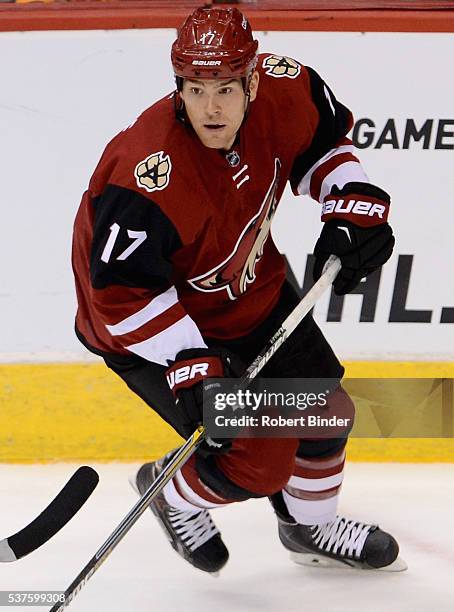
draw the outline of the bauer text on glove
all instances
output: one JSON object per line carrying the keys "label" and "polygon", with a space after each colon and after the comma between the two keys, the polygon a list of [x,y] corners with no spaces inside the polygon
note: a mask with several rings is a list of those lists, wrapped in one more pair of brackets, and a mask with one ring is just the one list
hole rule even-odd
{"label": "bauer text on glove", "polygon": [[352,182],[346,184],[341,190],[334,184],[330,194],[325,197],[322,210],[322,220],[325,224],[314,248],[315,261],[314,268],[314,279],[318,280],[322,273],[324,265],[330,254],[336,255],[341,259],[342,267],[334,283],[334,290],[337,295],[343,295],[353,290],[364,277],[381,267],[391,256],[395,241],[391,228],[387,221],[390,203],[390,197],[385,191],[368,183]]}

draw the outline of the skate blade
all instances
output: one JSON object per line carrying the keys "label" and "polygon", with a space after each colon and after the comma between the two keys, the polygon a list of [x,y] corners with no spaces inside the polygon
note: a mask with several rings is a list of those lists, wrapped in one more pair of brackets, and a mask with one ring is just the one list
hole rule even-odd
{"label": "skate blade", "polygon": [[[390,572],[400,572],[405,571],[409,568],[408,567],[407,563],[401,557],[397,557],[395,561],[389,565],[382,568],[377,568],[381,571]],[[375,568],[370,568],[373,569],[377,569]]]}
{"label": "skate blade", "polygon": [[394,562],[387,566],[380,568],[376,568],[357,562],[350,560],[339,560],[329,557],[323,555],[319,555],[315,553],[301,553],[291,552],[290,557],[292,561],[299,565],[310,567],[328,568],[354,570],[370,570],[385,572],[397,572],[404,571],[409,567],[402,558],[398,557]]}

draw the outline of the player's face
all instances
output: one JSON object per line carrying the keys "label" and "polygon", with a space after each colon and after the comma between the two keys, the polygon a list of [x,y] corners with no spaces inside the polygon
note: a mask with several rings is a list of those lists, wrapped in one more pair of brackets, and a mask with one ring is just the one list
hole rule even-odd
{"label": "player's face", "polygon": [[[181,93],[189,120],[202,143],[208,148],[223,149],[230,149],[243,120],[247,105],[247,98],[243,90],[242,81],[238,79],[185,79]],[[251,78],[250,89],[250,101],[254,100],[257,92],[259,76],[256,71]]]}

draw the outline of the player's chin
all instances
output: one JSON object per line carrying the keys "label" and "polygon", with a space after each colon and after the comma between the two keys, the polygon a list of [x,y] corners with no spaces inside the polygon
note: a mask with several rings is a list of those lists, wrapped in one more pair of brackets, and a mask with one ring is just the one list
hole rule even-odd
{"label": "player's chin", "polygon": [[202,144],[208,148],[219,149],[223,149],[227,148],[230,139],[224,137],[220,137],[220,135],[211,135],[207,136],[200,137]]}
{"label": "player's chin", "polygon": [[214,128],[209,128],[205,126],[201,126],[197,131],[199,138],[204,145],[209,148],[222,149],[226,147],[227,143],[229,143],[231,139],[231,128],[223,124],[222,127]]}

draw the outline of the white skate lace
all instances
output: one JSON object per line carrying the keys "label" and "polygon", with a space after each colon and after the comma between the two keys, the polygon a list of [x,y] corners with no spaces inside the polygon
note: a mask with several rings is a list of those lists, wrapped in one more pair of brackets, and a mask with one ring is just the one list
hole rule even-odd
{"label": "white skate lace", "polygon": [[214,523],[208,511],[206,510],[194,513],[184,511],[174,508],[168,508],[168,517],[175,531],[181,538],[187,547],[193,552],[219,532]]}
{"label": "white skate lace", "polygon": [[312,535],[315,544],[327,552],[356,558],[360,558],[366,539],[370,532],[373,526],[357,522],[340,517],[336,517],[335,521],[319,526],[314,526]]}

